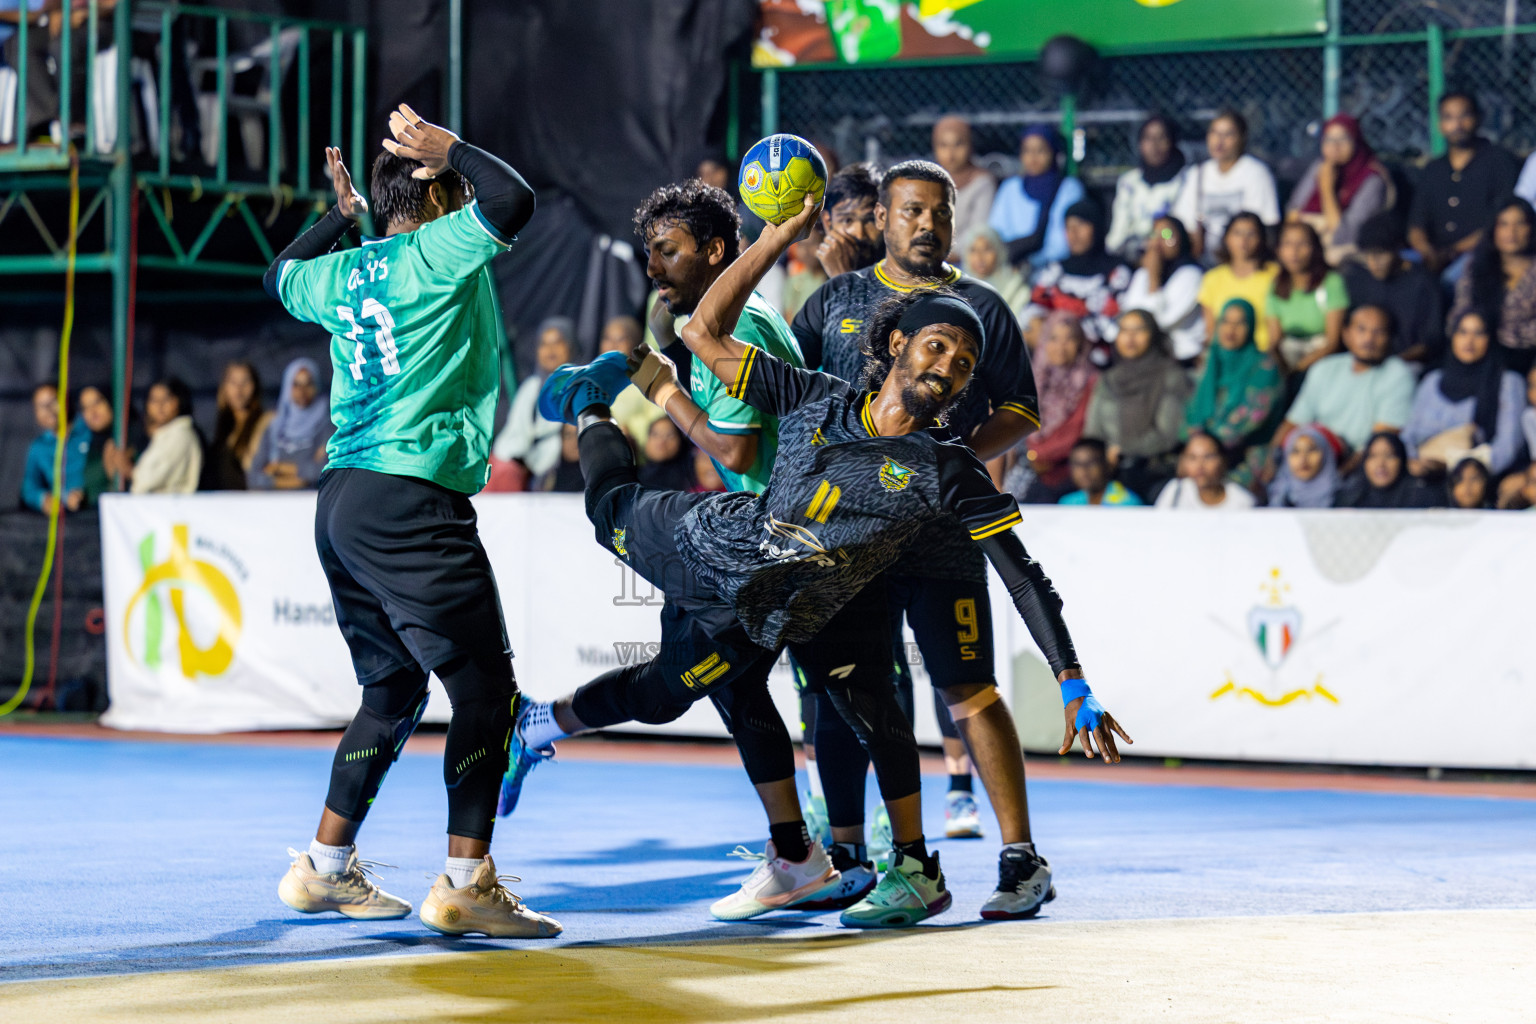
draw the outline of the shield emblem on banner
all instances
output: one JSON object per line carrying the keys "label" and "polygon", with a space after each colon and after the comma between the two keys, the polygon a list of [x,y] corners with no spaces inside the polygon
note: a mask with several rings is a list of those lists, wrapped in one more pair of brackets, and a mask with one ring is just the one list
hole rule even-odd
{"label": "shield emblem on banner", "polygon": [[1283,662],[1298,637],[1301,618],[1299,611],[1291,607],[1260,606],[1252,609],[1248,616],[1249,632],[1270,669],[1278,669]]}

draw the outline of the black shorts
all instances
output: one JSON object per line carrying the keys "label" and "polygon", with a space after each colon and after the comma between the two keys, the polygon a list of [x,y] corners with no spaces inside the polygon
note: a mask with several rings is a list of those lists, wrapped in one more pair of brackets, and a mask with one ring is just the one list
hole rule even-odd
{"label": "black shorts", "polygon": [[675,537],[680,520],[696,505],[711,495],[646,487],[638,483],[626,483],[608,489],[590,513],[598,543],[617,555],[641,577],[673,599],[699,604],[722,600],[689,569],[679,553]]}
{"label": "black shorts", "polygon": [[879,577],[863,588],[834,615],[816,636],[809,641],[789,645],[789,651],[797,670],[797,688],[802,693],[824,693],[829,685],[872,691],[892,688],[893,674],[891,623],[885,577]]}
{"label": "black shorts", "polygon": [[940,688],[970,683],[995,684],[992,619],[988,583],[956,579],[887,575],[886,579],[892,635],[900,637],[903,614],[912,629],[932,686]]}
{"label": "black shorts", "polygon": [[362,469],[327,469],[319,485],[315,530],[316,546],[332,592],[337,623],[348,645],[359,682],[367,684],[413,666],[428,672],[463,654],[477,661],[511,654],[492,568],[477,535],[475,512],[468,496],[419,479],[384,474]]}

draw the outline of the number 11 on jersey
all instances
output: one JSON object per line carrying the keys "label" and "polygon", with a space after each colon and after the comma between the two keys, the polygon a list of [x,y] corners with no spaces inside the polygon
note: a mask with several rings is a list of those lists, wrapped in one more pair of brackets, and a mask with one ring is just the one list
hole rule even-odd
{"label": "number 11 on jersey", "polygon": [[379,351],[383,370],[386,375],[395,375],[401,372],[393,332],[395,322],[389,310],[374,298],[368,298],[363,301],[360,311],[354,311],[350,306],[340,305],[336,306],[336,315],[352,327],[344,337],[355,344],[354,357],[350,365],[351,374],[355,380],[361,381],[367,356],[366,343],[363,339],[364,327],[360,320],[372,320],[375,326],[374,341]]}

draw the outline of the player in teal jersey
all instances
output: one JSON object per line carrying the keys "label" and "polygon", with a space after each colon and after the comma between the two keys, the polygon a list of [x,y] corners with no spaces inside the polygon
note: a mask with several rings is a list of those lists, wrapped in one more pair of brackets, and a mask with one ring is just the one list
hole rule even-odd
{"label": "player in teal jersey", "polygon": [[274,260],[263,284],[295,316],[331,332],[333,434],[317,500],[316,544],[363,694],[362,705],[339,744],[319,828],[308,852],[298,853],[278,889],[284,903],[304,913],[335,911],[352,918],[394,918],[411,913],[411,903],[382,891],[365,876],[370,862],[359,861],[354,839],[380,787],[426,707],[429,672],[438,674],[454,707],[443,760],[448,799],[448,859],[420,911],[424,924],[446,934],[541,937],[559,934],[560,924],[527,908],[500,883],[489,852],[496,800],[519,695],[491,567],[479,540],[469,496],[484,487],[499,381],[499,337],[487,264],[508,247],[534,211],[533,192],[513,169],[403,106],[389,118],[392,135],[372,168],[373,212],[386,234],[340,252],[329,252],[368,207],[353,187],[338,150],[326,150],[339,204]]}

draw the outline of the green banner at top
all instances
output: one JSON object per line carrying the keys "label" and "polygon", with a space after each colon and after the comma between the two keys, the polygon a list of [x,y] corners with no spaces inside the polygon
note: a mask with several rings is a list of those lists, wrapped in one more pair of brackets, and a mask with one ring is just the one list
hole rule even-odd
{"label": "green banner at top", "polygon": [[754,48],[753,62],[756,67],[839,64],[864,65],[891,61],[978,58],[1026,59],[1038,53],[1044,42],[1057,35],[1073,35],[1099,49],[1223,39],[1311,35],[1326,31],[1325,0],[907,0],[825,0],[761,0],[762,26]]}

